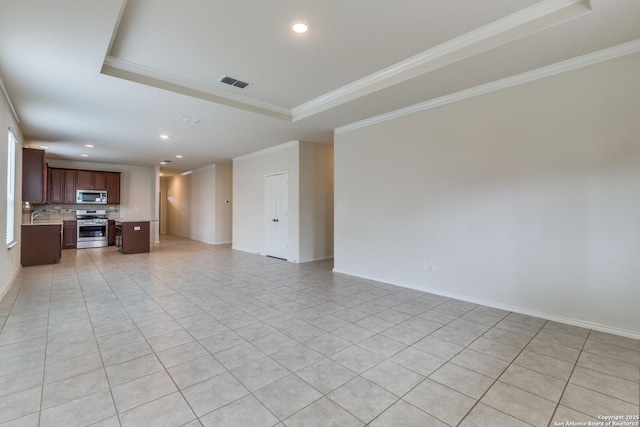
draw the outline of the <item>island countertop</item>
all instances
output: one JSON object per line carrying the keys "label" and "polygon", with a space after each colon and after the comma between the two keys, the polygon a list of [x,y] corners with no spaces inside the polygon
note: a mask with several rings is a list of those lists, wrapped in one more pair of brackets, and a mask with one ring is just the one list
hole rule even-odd
{"label": "island countertop", "polygon": [[64,221],[60,220],[45,220],[43,221],[36,221],[32,223],[24,223],[21,225],[25,226],[29,226],[48,225],[57,225],[62,226]]}

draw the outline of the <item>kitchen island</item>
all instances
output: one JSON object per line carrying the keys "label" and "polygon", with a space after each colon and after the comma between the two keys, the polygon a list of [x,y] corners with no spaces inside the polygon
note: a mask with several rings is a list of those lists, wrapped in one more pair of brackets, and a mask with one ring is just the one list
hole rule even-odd
{"label": "kitchen island", "polygon": [[115,222],[116,244],[122,253],[127,254],[146,253],[150,251],[150,221],[131,220],[121,219],[117,219]]}

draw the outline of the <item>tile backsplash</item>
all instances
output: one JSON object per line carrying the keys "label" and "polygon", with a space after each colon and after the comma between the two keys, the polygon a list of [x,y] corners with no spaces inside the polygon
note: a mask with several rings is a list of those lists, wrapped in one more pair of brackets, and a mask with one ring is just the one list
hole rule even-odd
{"label": "tile backsplash", "polygon": [[119,205],[115,205],[67,204],[57,204],[55,205],[37,205],[33,207],[33,210],[23,210],[22,217],[22,223],[26,224],[30,223],[32,213],[41,213],[36,219],[36,221],[53,221],[76,220],[76,210],[103,209],[107,211],[107,218],[114,219],[119,217],[120,207]]}

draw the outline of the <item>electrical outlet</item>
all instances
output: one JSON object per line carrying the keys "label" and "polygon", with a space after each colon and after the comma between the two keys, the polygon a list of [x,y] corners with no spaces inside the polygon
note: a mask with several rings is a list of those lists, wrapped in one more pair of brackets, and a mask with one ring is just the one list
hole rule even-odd
{"label": "electrical outlet", "polygon": [[424,260],[420,262],[420,267],[422,270],[426,270],[428,269],[428,265],[427,261],[424,261]]}
{"label": "electrical outlet", "polygon": [[433,272],[437,271],[436,270],[436,265],[433,263],[428,263],[428,271]]}

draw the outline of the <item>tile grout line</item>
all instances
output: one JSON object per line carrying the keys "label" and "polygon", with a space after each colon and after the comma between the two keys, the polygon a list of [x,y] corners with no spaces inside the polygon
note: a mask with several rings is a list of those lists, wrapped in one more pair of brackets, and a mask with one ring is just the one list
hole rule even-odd
{"label": "tile grout line", "polygon": [[[410,368],[403,365],[398,364],[398,366],[400,366],[414,373],[423,377],[424,377],[424,379],[412,387],[401,396],[398,396],[383,387],[380,386],[376,384],[364,377],[363,378],[361,373],[356,376],[364,379],[371,382],[377,386],[390,393],[396,397],[398,397],[394,402],[383,410],[370,421],[365,424],[368,424],[374,421],[385,413],[389,408],[393,406],[400,401],[402,401],[412,406],[422,412],[440,421],[444,422],[445,421],[441,420],[434,415],[427,412],[406,401],[403,398],[425,381],[430,378],[429,377],[429,376],[422,375],[421,373],[417,372]],[[396,363],[392,361],[391,362],[390,358],[399,353],[407,349],[412,347],[415,342],[414,343],[410,345],[406,345],[406,347],[399,351],[395,353],[391,356],[383,359],[384,360],[380,362],[371,367],[365,371],[362,373],[364,373],[378,366],[385,361],[389,361],[392,363]],[[396,326],[409,320],[417,318],[423,319],[419,317],[420,315],[426,313],[427,311],[435,309],[435,308],[444,304],[452,300],[453,299],[448,299],[448,300],[438,304],[416,315],[414,315],[408,319],[399,323],[400,324],[396,324]],[[468,310],[464,313],[453,320],[444,324],[424,337],[416,341],[417,342],[426,337],[431,335],[434,332],[441,329],[447,325],[455,320],[456,320],[465,314],[473,310],[474,309],[469,309],[471,310]],[[398,305],[400,305],[404,303],[400,303],[395,306],[393,306],[386,309],[392,309]],[[437,368],[434,372],[438,370],[442,365],[441,366]],[[353,345],[357,346],[358,343],[354,344]],[[381,335],[378,333],[373,336],[377,335]],[[419,349],[415,349],[415,350],[420,351]],[[353,325],[356,322],[352,322]],[[353,379],[349,381],[349,382],[354,380]],[[365,340],[363,340],[359,341],[361,342]],[[448,360],[444,362],[448,362]],[[357,416],[355,417],[359,419]],[[337,405],[337,402],[333,402],[336,403]],[[405,313],[408,314],[410,313]],[[429,319],[424,319],[427,320]],[[437,323],[439,322],[434,322]]]}
{"label": "tile grout line", "polygon": [[[169,372],[167,368],[158,355],[153,347],[149,342],[147,337],[142,332],[139,328],[138,324],[135,321],[131,316],[128,309],[121,303],[120,303],[123,308],[135,326],[136,330],[138,330],[153,353],[175,386],[177,390],[180,394],[195,416],[196,420],[200,421],[200,417],[193,408],[191,404],[188,400],[184,395],[182,390],[177,384]],[[190,336],[196,342],[205,349],[210,356],[214,358],[232,377],[238,381],[236,377],[216,358],[214,354],[209,351],[206,347],[202,346],[199,340],[194,337],[187,329],[182,326],[178,320],[160,304],[156,301],[154,297],[151,295],[132,278],[130,278],[144,293],[162,308],[163,312],[167,314],[174,321],[179,324],[182,330]],[[188,298],[184,297],[178,290],[169,285],[166,285],[178,294],[190,302],[191,302]],[[140,405],[138,407],[142,406],[166,396],[166,395]],[[247,390],[249,396],[254,394],[246,388],[240,381],[239,383]],[[189,386],[196,385],[208,380],[207,378],[203,380]],[[114,291],[114,294],[120,302],[120,297]],[[234,402],[239,399],[237,399],[222,406],[223,407]],[[203,415],[203,416],[208,414],[220,408],[217,408]],[[171,348],[179,347],[180,345],[175,346],[165,349],[167,350]],[[201,289],[208,293],[212,293],[203,288]],[[248,343],[248,341],[243,337],[241,337],[244,341]],[[280,421],[278,417],[273,414],[275,418]],[[215,376],[223,375],[222,373]],[[132,408],[128,410],[132,410],[136,408]],[[212,317],[217,320],[213,315]],[[270,409],[264,407],[268,410]],[[232,305],[235,307],[235,305],[231,304]],[[116,410],[117,413],[117,407]]]}
{"label": "tile grout line", "polygon": [[[288,415],[285,419],[291,417],[309,407],[323,398],[326,398],[353,416],[357,419],[359,419],[356,415],[351,413],[350,411],[343,407],[339,404],[328,397],[328,394],[323,393],[316,389],[313,385],[308,383],[307,381],[300,377],[295,373],[298,371],[294,372],[290,371],[287,367],[283,366],[279,361],[275,359],[270,355],[265,353],[265,357],[258,360],[260,360],[266,358],[268,358],[276,363],[282,367],[286,370],[290,372],[290,374],[283,378],[291,377],[289,376],[294,376],[308,385],[312,388],[317,391],[321,394],[321,397],[311,402],[293,413]],[[260,399],[256,396],[255,395],[253,391],[248,390],[250,395],[256,399],[257,401],[261,403],[263,407],[273,415],[280,423],[284,423],[284,420],[279,418],[277,415],[272,412],[269,408],[264,405]],[[302,319],[297,318],[294,314],[284,312],[283,311],[284,315],[290,315],[303,322],[308,325],[315,326],[310,323]],[[242,398],[243,397],[240,398],[235,400],[224,405],[220,408],[218,408],[204,415],[217,411],[223,407],[227,406],[238,400]],[[295,345],[304,345],[307,347],[304,343],[307,340],[303,341],[300,341],[292,337],[290,337],[299,343]],[[314,363],[317,363],[321,361],[326,359],[331,360],[328,356],[326,356],[320,353],[323,357],[324,358]],[[227,371],[238,381],[242,384],[242,382],[229,370]],[[329,334],[333,336],[336,336],[330,333],[332,332],[323,330],[323,335],[325,334]],[[356,374],[356,377],[355,377],[349,381],[347,383],[358,377],[364,378],[354,372],[354,374]],[[247,314],[251,316],[251,313],[247,312],[240,308],[238,308],[242,311]],[[268,384],[255,391],[261,390],[261,389],[269,386],[271,384]],[[326,300],[326,301],[319,304],[317,305],[323,304],[327,302],[330,302],[332,300]],[[265,322],[258,319],[257,318],[258,322],[255,323],[265,323]],[[357,343],[351,343],[350,347],[357,345]],[[239,367],[238,368],[245,366],[254,362],[250,362],[246,364]],[[249,341],[242,337],[246,342],[252,345]],[[277,332],[283,333],[285,333],[281,331],[277,329],[276,329]],[[351,372],[353,372],[351,370],[346,367],[343,367]],[[308,308],[312,308],[316,306],[308,306],[310,307],[305,307]],[[236,333],[234,329],[229,330],[235,333]],[[237,308],[237,306],[231,303],[230,304]],[[397,400],[391,405],[389,406],[391,406],[397,402]],[[209,353],[214,357],[215,358],[214,354]],[[378,364],[383,362],[379,362],[379,363],[374,366],[374,367],[378,365]],[[295,300],[291,300],[292,303]],[[385,408],[385,412],[387,409],[389,408]],[[305,368],[304,367],[300,369],[300,370]],[[314,339],[312,338],[314,337],[310,338],[308,339]],[[195,341],[199,342],[197,339]],[[282,351],[286,350],[285,348],[284,350],[280,350]],[[309,366],[313,365],[313,363],[311,365],[307,365]],[[311,348],[311,350],[315,350]],[[347,307],[343,308],[346,309]],[[188,330],[187,333],[189,333]],[[243,344],[238,344],[241,345]],[[290,348],[292,347],[287,347]]]}
{"label": "tile grout line", "polygon": [[[169,318],[180,326],[180,330],[184,331],[186,335],[190,336],[195,341],[192,341],[201,345],[199,340],[195,339],[194,335],[185,328],[180,321],[176,320],[175,315],[179,316],[183,321],[190,316],[183,315],[187,312],[181,310],[180,306],[171,306],[167,309],[163,298],[164,292],[160,286],[165,287],[171,291],[171,295],[179,296],[194,305],[194,310],[199,310],[211,316],[215,321],[219,321],[216,317],[212,315],[213,311],[209,311],[193,302],[197,300],[200,291],[207,293],[202,294],[203,298],[208,298],[207,295],[211,295],[214,298],[219,298],[220,291],[226,292],[217,286],[212,292],[211,288],[206,288],[205,284],[210,282],[214,284],[223,279],[219,276],[216,276],[216,270],[209,270],[205,272],[198,273],[197,280],[191,279],[185,282],[179,282],[170,284],[167,281],[163,280],[161,275],[165,270],[159,271],[153,271],[153,266],[144,260],[141,267],[137,269],[135,267],[135,262],[128,262],[124,264],[112,261],[111,257],[105,252],[105,256],[109,258],[110,264],[105,264],[97,265],[98,258],[89,257],[97,268],[99,273],[104,278],[108,274],[112,267],[117,269],[127,278],[126,287],[133,286],[141,291],[141,295],[146,295],[150,302],[157,304],[162,311],[157,313],[165,313]],[[320,286],[323,286],[321,277],[330,277],[326,275],[320,277],[314,276],[313,271],[308,271],[296,279],[295,278],[296,271],[300,271],[300,269],[283,272],[277,276],[267,268],[265,271],[267,276],[262,279],[275,284],[280,283],[280,285],[274,288],[271,284],[252,278],[255,277],[261,277],[254,274],[258,269],[250,271],[248,275],[238,274],[229,276],[232,286],[221,301],[225,301],[229,306],[233,307],[249,316],[255,317],[256,321],[255,325],[267,324],[265,321],[253,315],[253,309],[247,306],[247,302],[241,300],[245,295],[250,299],[249,288],[253,287],[262,295],[266,298],[268,297],[267,293],[274,293],[274,295],[281,295],[286,298],[295,298],[291,300],[293,302],[304,299],[311,301],[316,298],[324,300],[325,301],[310,306],[306,306],[296,311],[302,311],[308,309],[312,309],[327,302],[335,301],[337,296],[334,292],[334,298],[329,298],[330,295],[324,287],[313,290],[314,288],[310,283],[316,283]],[[120,286],[112,287],[110,283],[106,282],[106,286],[108,286],[121,308],[127,315],[132,323],[133,328],[138,331],[146,344],[149,345],[151,352],[159,361],[165,372],[169,373],[163,361],[159,360],[158,354],[154,348],[150,346],[149,342],[146,336],[142,334],[139,326],[131,317],[130,310],[136,307],[126,308],[122,304],[123,298],[127,296],[124,287]],[[381,295],[383,288],[375,288],[371,290],[370,295],[356,295],[367,291],[361,287],[367,284],[358,282],[346,285],[359,291],[350,293],[366,299],[355,298],[359,303],[354,306],[347,306],[342,309],[346,310],[354,308],[356,310],[359,305],[368,304],[374,304],[377,299],[394,294],[401,291],[393,292]],[[47,320],[47,331],[53,325],[58,324],[55,317],[52,325],[51,310],[61,302],[56,300],[64,295],[58,295],[54,301],[51,296],[57,293],[53,286],[53,277],[52,284],[49,288],[49,310]],[[498,382],[504,371],[514,364],[514,360],[519,356],[516,355],[497,378],[490,384],[492,384],[475,403],[473,407],[466,413],[460,422],[462,422],[468,417],[470,413],[477,405],[483,397],[494,384]],[[519,355],[526,350],[528,345],[542,332],[546,330],[545,327],[549,324],[545,321],[532,338],[531,337],[518,353]],[[84,302],[85,313],[89,311],[89,307],[87,304],[87,298],[89,295],[90,288],[80,285],[80,289]],[[568,380],[565,384],[564,390],[555,406],[554,415],[559,407],[561,399],[565,392],[571,377],[574,371],[577,367],[577,360],[573,365],[573,369]],[[421,315],[434,308],[433,307],[402,321],[396,324],[396,321],[390,322],[394,324],[389,329],[401,324],[405,321],[417,318]],[[389,406],[380,412],[376,416],[372,421],[376,419],[386,412],[391,407],[403,398],[399,397]],[[460,319],[466,314],[474,310],[474,308],[461,315],[457,315],[455,319],[450,321],[439,327],[436,331],[443,328],[453,321]],[[319,401],[314,399],[314,401],[286,417],[290,417],[304,410]],[[480,338],[485,336],[489,331],[486,331],[477,337],[467,345],[462,348],[467,349]],[[385,361],[388,361],[393,355],[386,357],[381,355],[383,360],[373,366],[368,368],[365,372],[369,371]],[[315,390],[315,387],[303,379],[295,372],[289,371],[289,375],[294,375]],[[590,331],[583,343],[580,354],[586,353],[585,347],[592,331]],[[372,317],[379,318],[380,311],[376,313],[364,312],[365,318]],[[219,407],[204,415],[206,415],[223,408],[242,398],[242,397]],[[331,333],[336,329],[328,330],[321,328],[322,332],[320,336],[327,334],[332,336],[336,336]],[[282,366],[282,364],[273,358],[271,354],[265,353],[264,358],[269,358],[275,361],[278,365]],[[314,323],[307,321],[303,318],[299,318],[296,316],[292,316],[305,323],[317,327]],[[359,377],[367,381],[371,381],[362,376],[364,372],[361,374],[355,374],[354,378],[350,379],[347,383],[352,380]],[[389,310],[403,303],[401,302],[391,307],[381,306],[381,310]],[[93,321],[90,316],[90,321],[94,338],[97,342],[96,332],[93,328]],[[244,386],[233,373],[225,367],[226,372],[238,381]],[[361,342],[365,340],[361,340],[356,343],[349,343],[351,347],[360,347]],[[205,347],[206,352],[216,361],[218,360],[212,352]],[[297,344],[309,346],[305,343],[309,340],[301,341],[293,338]],[[158,400],[167,395],[158,398],[142,404],[136,407],[137,408]],[[403,350],[413,346],[418,340],[411,344],[407,344],[401,342],[404,346]],[[40,410],[40,417],[41,415],[43,402],[42,397],[44,389],[44,383],[41,395]],[[326,394],[321,392],[321,397],[319,399],[326,397],[333,403],[335,403],[327,397],[333,390]],[[372,338],[377,335],[382,336],[384,330],[380,332],[370,331],[373,333]],[[253,341],[241,336],[244,342],[253,345]],[[46,350],[48,342],[48,333],[45,342],[45,364],[46,362]],[[19,303],[17,296],[12,303],[12,307]],[[404,396],[424,381],[424,379],[403,395]],[[182,397],[194,413],[193,409],[183,394]],[[239,265],[240,269],[244,268],[247,264],[242,261]],[[102,351],[98,348],[101,357],[103,368],[106,371],[102,357]],[[264,302],[267,306],[273,308],[273,302]],[[320,360],[333,360],[328,356],[322,355],[324,357]],[[249,391],[249,394],[244,396],[251,396],[261,402],[255,397],[254,393]],[[340,405],[336,403],[337,406],[341,408],[351,415],[354,415],[345,409]],[[234,329],[228,328],[234,333],[243,326]],[[349,321],[347,325],[355,325],[357,321],[353,322]],[[178,391],[182,392],[175,382],[173,382]],[[455,326],[456,330],[466,332],[466,329],[458,329]],[[328,316],[336,313],[327,314],[323,312],[323,316]],[[431,336],[435,331],[432,331],[425,336]],[[263,302],[257,296],[253,299]],[[207,265],[198,260],[197,264]],[[454,356],[448,359],[444,363],[448,363]],[[431,415],[429,413],[418,408],[416,409]],[[280,329],[275,328],[275,331],[281,333]],[[111,390],[109,379],[107,376],[107,381]],[[157,289],[155,280],[159,281]],[[77,266],[75,266],[76,270],[76,276],[78,275]],[[501,319],[507,318],[510,312]],[[380,386],[384,390],[388,391],[384,386]],[[148,276],[146,282],[144,279],[145,275]],[[395,341],[395,339],[390,337],[385,337]],[[174,345],[169,348],[174,348],[179,346]],[[271,413],[270,408],[264,408]],[[514,415],[506,414],[512,417],[517,418]],[[447,302],[441,302],[439,305],[445,304]],[[429,379],[431,375],[425,377],[425,379]],[[495,410],[503,414],[506,412]],[[119,332],[116,332],[108,335],[114,335]],[[482,352],[489,357],[494,357]],[[495,327],[495,323],[489,330]],[[339,294],[345,298],[349,297]],[[601,357],[609,358],[606,355]],[[612,357],[611,360],[618,360]],[[173,381],[173,377],[169,374],[170,377]],[[116,414],[119,415],[116,407]],[[230,297],[228,302],[226,297]],[[445,384],[443,387],[449,388]],[[200,419],[196,414],[196,419]],[[275,419],[280,419],[274,415]],[[479,325],[483,322],[477,322]],[[338,319],[340,317],[333,316]],[[520,319],[512,319],[515,321]],[[226,328],[226,324],[222,323]],[[499,326],[498,329],[503,330]],[[410,368],[406,368],[413,372]],[[437,372],[438,368],[433,372]],[[393,392],[392,395],[397,396]],[[111,394],[113,402],[113,394]],[[132,407],[130,410],[136,409]],[[156,292],[156,289],[161,292]],[[374,310],[372,305],[371,310]],[[279,282],[281,279],[283,283]],[[285,315],[290,313],[286,312]],[[180,364],[189,362],[187,361]],[[463,323],[461,326],[465,326]],[[115,402],[113,404],[115,408]],[[367,349],[367,351],[372,351]],[[206,381],[206,379],[201,381]]]}
{"label": "tile grout line", "polygon": [[47,363],[47,354],[49,339],[49,331],[51,311],[51,302],[53,283],[53,268],[51,268],[51,274],[49,286],[49,294],[47,322],[45,341],[44,357],[43,364],[42,383],[40,401],[38,416],[38,425],[41,425],[42,421],[43,405],[44,394],[45,384],[45,379]]}
{"label": "tile grout line", "polygon": [[[236,401],[248,395],[250,395],[255,399],[268,411],[280,422],[285,422],[282,420],[267,407],[263,404],[259,398],[251,391],[247,389],[245,385],[228,369],[225,366],[225,370],[248,391],[248,394],[244,396],[227,403],[219,408],[217,408],[203,415],[204,416],[216,411],[235,402]],[[309,384],[303,379],[296,375],[296,373],[291,371],[276,360],[271,357],[271,355],[265,353],[265,357],[260,359],[267,358],[267,357],[274,361],[285,369],[291,373],[286,377],[292,376],[292,375],[299,379],[307,384],[315,390],[318,391],[316,388]],[[189,331],[180,324],[179,320],[175,319],[174,316],[167,311],[160,305],[163,309],[164,312],[168,315],[182,327],[183,330],[193,338],[195,342],[197,342],[201,345],[199,340],[194,337]],[[223,301],[238,309],[252,317],[254,317],[248,312],[239,307],[235,304],[229,301],[224,300],[224,298],[218,297]],[[319,399],[315,400],[304,407],[293,413],[287,416],[287,418],[294,415],[309,406],[321,399],[320,397]],[[189,298],[182,295],[179,290],[175,289],[169,285],[168,286],[184,298],[190,302],[193,302]],[[204,349],[219,363],[224,367],[224,365],[216,358],[214,354],[210,352],[207,348],[203,346]],[[232,332],[237,334],[234,329],[229,328],[229,326],[221,322],[224,326],[228,328]],[[203,310],[213,317],[216,321],[220,321],[220,320],[207,311]],[[241,336],[245,343],[252,345],[247,339]],[[314,326],[309,323],[301,319],[297,319],[308,325]],[[154,297],[148,294],[143,288],[143,290],[149,297],[155,301]],[[304,345],[304,343],[292,337],[290,337],[299,343]],[[256,318],[257,322],[255,323],[263,323],[265,322]],[[182,395],[182,392],[176,383],[176,386]],[[187,399],[183,396],[183,397],[187,403],[191,407]],[[204,380],[199,382],[195,384],[198,384],[208,380],[209,379]],[[322,397],[328,397],[323,393],[321,391]],[[207,289],[202,288],[205,291],[210,294],[212,293],[206,290]],[[239,367],[245,366],[253,362],[248,362],[248,363]],[[164,366],[164,365],[158,356],[160,363]],[[200,417],[196,414],[197,419],[200,420]],[[327,359],[327,357],[323,355],[323,359]],[[236,347],[243,344],[239,344],[233,347]],[[269,386],[266,385],[260,389]],[[200,308],[195,302],[194,304]],[[195,411],[191,408],[194,413],[195,415]],[[283,332],[276,329],[276,331]],[[329,333],[326,330],[325,333]],[[286,315],[287,313],[282,312]],[[225,351],[224,349],[220,351]],[[169,374],[170,378],[172,376]],[[174,346],[173,348],[178,346]],[[250,325],[245,325],[248,326]],[[146,341],[146,336],[145,339]],[[351,344],[354,345],[356,344]],[[154,352],[155,354],[155,349]],[[157,353],[156,356],[157,358]],[[184,362],[187,363],[189,362]],[[166,371],[166,366],[165,369]],[[173,382],[173,377],[172,380]]]}
{"label": "tile grout line", "polygon": [[[145,343],[147,344],[167,375],[170,379],[196,418],[195,419],[199,421],[199,417],[176,383],[173,378],[169,373],[166,367],[154,349],[149,342],[148,339],[140,329],[139,326],[131,316],[129,311],[124,304],[122,304],[121,299],[108,282],[107,284],[114,294],[119,303],[131,321],[135,326],[135,328],[143,338]],[[160,399],[169,395],[164,395],[150,401],[129,409],[123,413],[130,411]],[[155,301],[155,299],[148,294],[138,283],[125,272],[122,272],[130,279],[148,296]],[[119,421],[120,419],[120,413],[115,403],[115,398],[114,401],[114,405]],[[153,373],[145,376],[140,377],[119,385],[127,384],[128,383],[147,376],[155,374]],[[102,352],[99,350],[101,357],[102,359]],[[110,391],[113,397],[111,386]],[[163,311],[168,314],[163,307]],[[120,363],[125,363],[129,361],[124,361]],[[130,360],[135,360],[139,358],[135,358]],[[106,373],[106,366],[105,368],[105,375]]]}
{"label": "tile grout line", "polygon": [[[111,385],[109,378],[107,374],[106,368],[103,357],[95,331],[94,325],[87,304],[85,293],[82,284],[78,276],[78,281],[81,295],[82,295],[86,312],[91,326],[92,332],[100,358],[103,370],[111,398],[112,403],[115,411],[117,420],[120,426],[122,425],[119,412],[115,402]],[[109,288],[113,292],[102,272],[98,272],[103,279]],[[98,271],[99,271],[94,259],[88,254],[88,258],[89,258]],[[77,265],[74,261],[74,266],[77,274]],[[104,421],[105,420],[100,420],[96,422]]]}
{"label": "tile grout line", "polygon": [[589,330],[580,350],[580,352],[574,363],[570,374],[567,379],[567,381],[559,398],[550,420],[547,426],[550,426],[563,398],[566,391],[569,385],[574,372],[578,364],[580,357],[584,351],[584,347],[585,347],[590,335],[591,335],[591,330]]}
{"label": "tile grout line", "polygon": [[[497,377],[491,384],[482,394],[476,401],[474,404],[461,419],[458,423],[458,425],[462,423],[475,408],[480,404],[482,399],[496,383],[498,383],[500,378],[504,373],[513,363],[517,358],[526,348],[533,340],[549,321],[545,321],[540,327],[538,331],[535,335],[530,338],[529,340],[518,353],[513,359],[501,372]],[[529,424],[525,421],[520,419],[513,415],[508,414],[501,410],[490,406],[491,408],[520,421]],[[468,345],[465,349],[466,349],[480,338],[484,336],[488,331],[485,332]],[[500,320],[503,320],[514,312],[511,312],[505,316]],[[488,330],[498,326],[496,326],[497,324]],[[476,372],[475,369],[471,371]],[[497,327],[501,330],[502,328]],[[519,323],[524,323],[523,321]],[[453,363],[457,365],[454,361]],[[460,392],[456,390],[455,391]]]}

